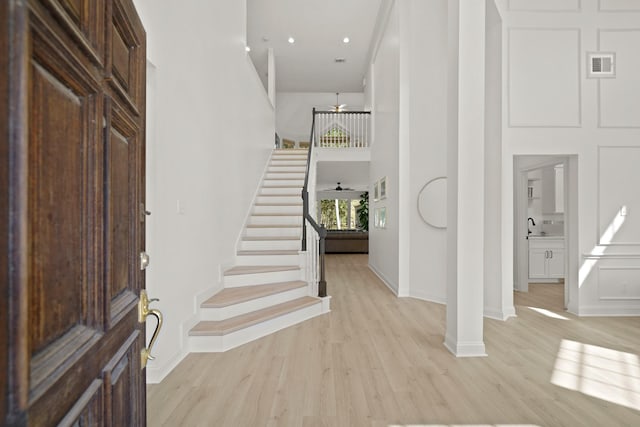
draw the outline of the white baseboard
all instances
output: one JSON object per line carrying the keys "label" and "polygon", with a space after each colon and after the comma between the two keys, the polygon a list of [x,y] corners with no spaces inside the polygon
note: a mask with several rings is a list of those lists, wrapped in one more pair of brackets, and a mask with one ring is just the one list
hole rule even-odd
{"label": "white baseboard", "polygon": [[578,313],[574,313],[581,317],[640,317],[640,307],[634,306],[635,307],[623,306],[613,307],[591,306],[584,306],[580,305]]}
{"label": "white baseboard", "polygon": [[413,291],[415,292],[410,292],[410,297],[413,298],[425,301],[442,305],[446,305],[446,297],[442,298],[418,291],[418,292]]}
{"label": "white baseboard", "polygon": [[514,306],[510,306],[512,307],[507,307],[503,309],[490,307],[484,307],[484,317],[502,321],[505,321],[512,317],[517,317],[517,315]]}
{"label": "white baseboard", "polygon": [[457,357],[488,357],[485,347],[484,342],[456,342],[456,340],[451,337],[447,335],[444,343],[445,347],[453,354]]}
{"label": "white baseboard", "polygon": [[156,361],[149,361],[146,370],[146,384],[159,384],[186,356],[188,354],[183,347],[179,352],[176,353],[164,363],[160,364]]}
{"label": "white baseboard", "polygon": [[368,266],[371,271],[383,282],[396,297],[398,297],[398,292],[397,288],[392,285],[390,281],[388,281],[386,277],[374,267],[369,263]]}

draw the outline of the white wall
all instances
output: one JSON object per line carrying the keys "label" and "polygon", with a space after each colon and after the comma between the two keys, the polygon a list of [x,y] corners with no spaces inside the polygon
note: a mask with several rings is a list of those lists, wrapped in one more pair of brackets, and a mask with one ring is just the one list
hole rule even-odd
{"label": "white wall", "polygon": [[[406,49],[401,52],[407,57],[400,65],[407,68],[403,72],[402,84],[408,86],[407,94],[409,98],[406,111],[400,113],[409,117],[406,124],[408,128],[407,137],[409,159],[407,168],[401,168],[400,173],[405,175],[409,194],[406,202],[401,208],[407,212],[408,232],[401,236],[400,245],[408,244],[408,291],[411,296],[441,303],[446,303],[446,253],[443,249],[446,245],[446,230],[433,228],[423,222],[417,208],[419,195],[425,184],[434,178],[447,175],[446,161],[447,115],[447,0],[422,1],[414,0],[400,3],[406,8],[406,22],[402,22],[402,27],[407,29]],[[442,199],[442,209],[446,210],[446,200]]]}
{"label": "white wall", "polygon": [[[390,13],[389,20],[376,55],[373,61],[372,73],[375,79],[373,83],[373,97],[375,104],[373,108],[375,140],[371,148],[370,186],[369,193],[373,195],[373,182],[383,177],[387,177],[387,198],[376,202],[370,195],[369,265],[385,282],[389,287],[398,293],[398,241],[399,219],[398,193],[399,161],[399,99],[400,95],[399,80],[399,61],[400,57],[398,5],[396,1]],[[386,229],[374,228],[373,220],[375,208],[386,207]]]}
{"label": "white wall", "polygon": [[275,116],[264,89],[244,49],[246,14],[244,1],[231,0],[174,2],[170,1],[135,0],[136,5],[146,28],[153,73],[149,97],[155,117],[148,119],[148,124],[157,128],[148,130],[147,150],[151,163],[147,173],[150,216],[147,225],[148,242],[147,251],[151,257],[151,264],[147,271],[147,287],[150,297],[161,299],[153,305],[164,313],[164,327],[153,350],[156,360],[150,361],[147,370],[148,382],[160,381],[185,354],[186,332],[195,321],[196,296],[219,288],[219,267],[233,261],[236,242],[274,141]]}
{"label": "white wall", "polygon": [[[588,0],[539,3],[533,0],[520,0],[505,3],[503,18],[506,27],[503,34],[504,65],[504,105],[503,200],[506,206],[513,206],[513,155],[538,154],[578,155],[578,224],[568,224],[578,232],[577,251],[568,262],[572,265],[570,291],[578,298],[571,305],[580,315],[640,314],[640,208],[637,189],[640,181],[640,84],[640,2],[625,2],[626,8],[634,11],[616,11],[621,2],[614,0]],[[587,52],[610,51],[617,53],[617,75],[615,79],[602,80],[586,78]],[[502,234],[513,242],[513,227],[505,221]],[[606,232],[610,223],[621,224],[610,241]],[[622,205],[632,207],[623,218],[619,214]],[[507,250],[505,262],[513,258]]]}
{"label": "white wall", "polygon": [[[284,138],[296,141],[309,141],[312,119],[312,110],[315,106],[316,110],[326,111],[336,104],[336,94],[321,92],[315,93],[293,92],[278,92],[276,98],[276,130],[282,140]],[[347,104],[346,108],[350,111],[362,111],[364,108],[364,93],[360,92],[352,93],[340,93],[338,99],[341,104]]]}

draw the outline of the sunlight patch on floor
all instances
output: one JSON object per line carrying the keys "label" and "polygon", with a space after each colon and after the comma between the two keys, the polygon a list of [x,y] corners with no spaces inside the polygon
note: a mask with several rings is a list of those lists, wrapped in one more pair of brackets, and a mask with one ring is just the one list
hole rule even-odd
{"label": "sunlight patch on floor", "polygon": [[637,410],[640,410],[640,359],[638,355],[568,340],[562,340],[553,371],[551,383],[564,388],[577,391],[590,396]]}
{"label": "sunlight patch on floor", "polygon": [[549,310],[535,307],[526,307],[531,310],[548,317],[561,320],[571,320],[568,318],[560,315],[556,313]]}

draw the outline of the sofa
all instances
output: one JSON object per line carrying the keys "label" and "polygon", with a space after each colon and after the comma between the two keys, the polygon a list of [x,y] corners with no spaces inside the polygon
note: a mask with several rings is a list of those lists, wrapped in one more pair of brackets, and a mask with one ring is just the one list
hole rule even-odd
{"label": "sofa", "polygon": [[325,242],[325,253],[368,253],[368,232],[359,230],[328,230]]}

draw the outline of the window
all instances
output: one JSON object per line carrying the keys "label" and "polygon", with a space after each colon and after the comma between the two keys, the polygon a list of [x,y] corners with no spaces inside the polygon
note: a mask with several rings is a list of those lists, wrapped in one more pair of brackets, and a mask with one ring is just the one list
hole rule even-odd
{"label": "window", "polygon": [[357,210],[360,205],[360,199],[323,199],[319,201],[319,209],[318,216],[320,223],[324,224],[327,229],[332,230],[338,230],[355,229],[359,228]]}

